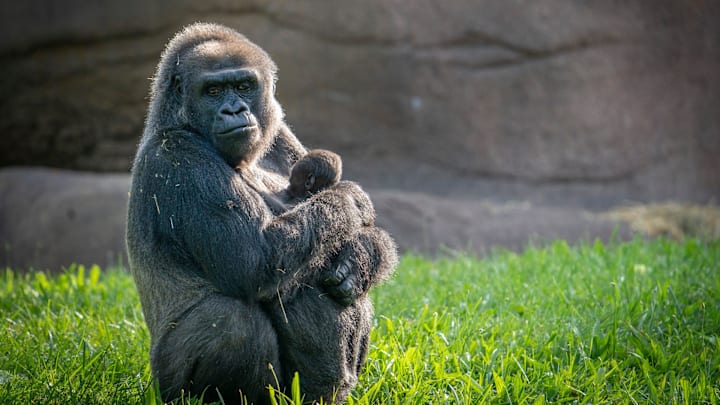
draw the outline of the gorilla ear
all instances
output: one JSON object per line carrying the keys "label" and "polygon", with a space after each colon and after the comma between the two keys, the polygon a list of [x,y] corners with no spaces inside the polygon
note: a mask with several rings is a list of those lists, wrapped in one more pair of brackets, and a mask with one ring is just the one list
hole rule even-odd
{"label": "gorilla ear", "polygon": [[182,86],[182,82],[179,74],[177,74],[172,77],[172,85],[176,95],[182,95],[183,91]]}
{"label": "gorilla ear", "polygon": [[315,176],[313,173],[309,173],[307,177],[305,183],[305,188],[308,190],[312,189],[315,183]]}

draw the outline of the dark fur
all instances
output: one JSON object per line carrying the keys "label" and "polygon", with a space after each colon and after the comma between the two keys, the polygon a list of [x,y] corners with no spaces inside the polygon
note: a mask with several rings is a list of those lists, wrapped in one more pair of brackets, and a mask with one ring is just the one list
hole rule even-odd
{"label": "dark fur", "polygon": [[[150,362],[165,402],[183,395],[202,395],[209,401],[222,397],[226,403],[241,403],[241,394],[256,404],[270,401],[266,387],[277,381],[284,390],[298,370],[305,398],[344,401],[354,385],[367,353],[372,307],[366,294],[369,288],[391,274],[397,261],[395,244],[387,233],[373,226],[374,209],[366,194],[355,184],[341,181],[278,215],[273,214],[263,199],[286,188],[291,167],[306,151],[284,123],[281,108],[274,97],[275,65],[264,51],[230,28],[211,24],[195,24],[178,33],[169,43],[160,60],[153,84],[145,129],[133,166],[127,230],[127,242],[131,266],[151,336]],[[232,77],[218,99],[206,95],[204,73],[215,74],[225,69],[252,76],[247,82]],[[235,122],[246,122],[240,134],[222,138],[223,129]]]}
{"label": "dark fur", "polygon": [[339,155],[327,150],[315,149],[310,151],[297,162],[294,165],[291,171],[288,190],[290,197],[298,199],[304,199],[339,182],[342,174],[342,164]]}
{"label": "dark fur", "polygon": [[320,149],[315,149],[310,151],[294,164],[291,170],[288,187],[276,195],[264,199],[274,213],[281,214],[307,198],[338,183],[342,174],[342,162],[340,156],[331,151]]}

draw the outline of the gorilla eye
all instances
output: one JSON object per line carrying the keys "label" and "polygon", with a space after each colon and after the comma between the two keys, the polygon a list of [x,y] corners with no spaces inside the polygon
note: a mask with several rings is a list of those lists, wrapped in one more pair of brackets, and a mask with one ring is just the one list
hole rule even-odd
{"label": "gorilla eye", "polygon": [[245,91],[249,90],[253,87],[253,83],[249,80],[243,80],[236,85],[236,89],[239,91]]}
{"label": "gorilla eye", "polygon": [[211,86],[206,89],[206,93],[211,96],[216,96],[221,94],[222,89],[218,86]]}

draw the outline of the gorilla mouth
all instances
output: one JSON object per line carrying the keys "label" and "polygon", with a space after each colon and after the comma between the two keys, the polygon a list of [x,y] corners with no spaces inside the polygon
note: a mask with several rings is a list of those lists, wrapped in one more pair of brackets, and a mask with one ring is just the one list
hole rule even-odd
{"label": "gorilla mouth", "polygon": [[230,128],[217,133],[217,136],[224,137],[234,136],[243,134],[247,132],[253,131],[257,129],[257,125],[241,125],[234,127]]}

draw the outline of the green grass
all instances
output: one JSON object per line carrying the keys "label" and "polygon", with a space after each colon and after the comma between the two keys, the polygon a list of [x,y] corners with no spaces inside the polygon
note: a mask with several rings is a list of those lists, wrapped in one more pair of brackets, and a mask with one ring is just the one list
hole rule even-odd
{"label": "green grass", "polygon": [[[393,280],[373,292],[377,318],[368,361],[350,403],[357,404],[501,403],[719,403],[720,395],[720,241],[682,240],[636,241],[606,245],[598,243],[571,248],[562,240],[546,248],[530,248],[521,254],[499,251],[482,260],[459,254],[433,260],[405,254]],[[131,276],[120,270],[101,271],[76,267],[54,278],[41,274],[21,275],[8,271],[0,279],[0,404],[52,403],[160,403],[156,389],[151,383],[147,354],[149,339]]]}

